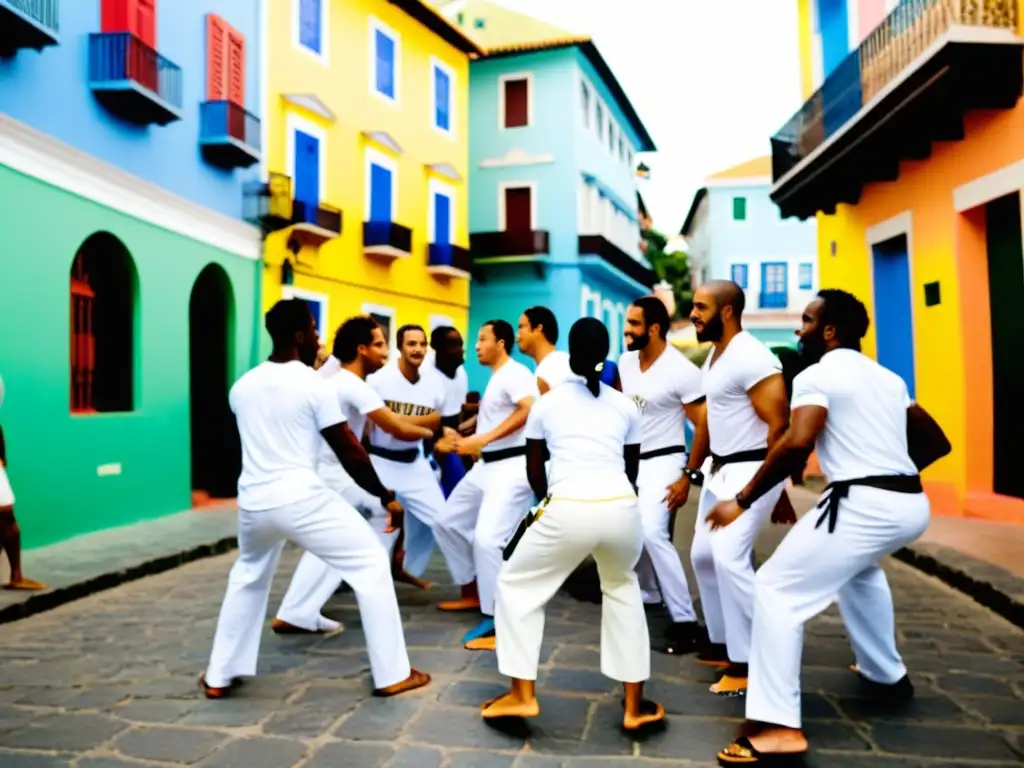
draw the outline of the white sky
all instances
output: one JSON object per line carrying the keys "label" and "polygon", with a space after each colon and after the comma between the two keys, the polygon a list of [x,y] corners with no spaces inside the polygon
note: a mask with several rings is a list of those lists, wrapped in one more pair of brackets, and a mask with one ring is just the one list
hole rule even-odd
{"label": "white sky", "polygon": [[770,154],[769,138],[800,106],[796,0],[494,0],[503,5],[573,32],[592,36],[650,132],[659,152],[642,158],[652,170],[650,181],[641,181],[641,192],[658,229],[669,235],[677,234],[693,195],[706,176],[759,155]]}

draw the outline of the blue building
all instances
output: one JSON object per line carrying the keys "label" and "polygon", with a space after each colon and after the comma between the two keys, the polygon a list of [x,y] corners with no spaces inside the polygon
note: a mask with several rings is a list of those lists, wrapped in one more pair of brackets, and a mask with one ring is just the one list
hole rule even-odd
{"label": "blue building", "polygon": [[[655,278],[640,250],[636,177],[636,153],[656,150],[651,138],[595,44],[587,38],[550,37],[550,27],[484,2],[453,3],[445,11],[488,52],[470,66],[470,243],[473,266],[470,305],[471,334],[487,319],[503,318],[515,325],[522,310],[537,303],[552,308],[564,329],[558,346],[565,349],[568,327],[581,316],[599,317],[607,324],[612,338],[612,358],[621,352],[624,313],[632,300],[649,292]],[[467,369],[474,388],[480,388],[487,379],[471,355]],[[533,42],[508,42],[519,33],[526,39],[540,28]]]}
{"label": "blue building", "polygon": [[4,334],[0,363],[8,394],[0,416],[12,457],[10,473],[29,546],[191,507],[194,496],[234,496],[237,476],[237,440],[226,398],[228,385],[252,363],[259,325],[260,231],[243,221],[243,190],[260,162],[260,5],[249,0],[0,0],[0,220],[5,256],[0,262],[0,324],[7,328],[32,326],[31,332]]}
{"label": "blue building", "polygon": [[694,196],[680,233],[685,238],[693,287],[714,279],[732,279],[744,288],[746,295],[745,328],[769,345],[795,344],[794,332],[799,326],[802,311],[818,289],[816,224],[814,220],[781,219],[777,206],[770,200],[771,176],[771,158],[760,157],[713,175]]}

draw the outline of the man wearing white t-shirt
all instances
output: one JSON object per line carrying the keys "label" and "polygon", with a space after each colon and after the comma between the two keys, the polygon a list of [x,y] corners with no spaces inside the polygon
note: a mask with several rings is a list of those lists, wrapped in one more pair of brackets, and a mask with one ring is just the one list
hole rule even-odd
{"label": "man wearing white t-shirt", "polygon": [[[746,688],[754,594],[753,543],[784,492],[784,482],[779,482],[728,529],[712,531],[704,519],[715,502],[732,497],[756,473],[772,445],[782,436],[788,424],[789,408],[780,362],[763,343],[742,329],[741,320],[745,302],[744,291],[733,281],[710,281],[695,291],[691,316],[698,340],[714,344],[702,368],[707,414],[703,424],[695,425],[702,436],[694,440],[709,447],[691,552],[691,559],[698,583],[710,643],[697,658],[699,662],[726,670],[710,691],[721,696],[742,696]],[[778,518],[776,522],[792,522],[795,518]]]}
{"label": "man wearing white t-shirt", "polygon": [[837,601],[853,647],[858,672],[870,692],[893,702],[913,695],[913,687],[896,646],[892,596],[879,560],[919,537],[929,524],[930,509],[918,472],[950,452],[950,443],[930,415],[911,401],[904,381],[860,352],[860,343],[870,323],[864,304],[843,290],[824,290],[805,308],[800,333],[802,355],[810,365],[794,379],[791,424],[752,479],[733,498],[720,500],[707,516],[711,525],[727,532],[755,503],[803,463],[813,448],[829,481],[818,505],[799,521],[757,573],[753,637],[744,734],[717,755],[722,764],[760,764],[806,752],[809,746],[801,728],[800,659],[804,624]]}
{"label": "man wearing white t-shirt", "polygon": [[558,338],[558,326],[556,318],[549,308],[537,306],[525,309],[519,320],[517,337],[516,341],[521,351],[535,361],[535,372],[539,394],[543,395],[565,381],[581,379],[570,370],[568,353],[555,349]]}
{"label": "man wearing white t-shirt", "polygon": [[696,424],[702,422],[704,395],[699,369],[666,340],[670,320],[664,302],[649,295],[636,300],[627,310],[625,336],[627,351],[620,358],[618,368],[622,392],[636,403],[641,413],[642,437],[638,483],[638,499],[644,526],[644,552],[639,567],[642,576],[652,569],[671,620],[664,645],[660,649],[668,653],[688,653],[696,650],[703,637],[694,610],[681,558],[672,541],[673,514],[667,493],[680,476],[686,460],[684,416]]}
{"label": "man wearing white t-shirt", "polygon": [[[336,393],[342,413],[354,435],[359,439],[365,434],[368,419],[375,428],[402,439],[421,439],[429,434],[430,430],[394,413],[366,381],[366,377],[384,367],[388,357],[387,341],[380,326],[369,316],[355,316],[341,325],[335,336],[332,355],[316,372]],[[275,633],[284,634],[337,631],[341,625],[321,615],[321,609],[341,584],[343,575],[307,551],[300,561],[272,626]],[[395,546],[399,532],[387,530],[387,515],[379,500],[358,486],[341,465],[333,451],[324,440],[318,457],[317,470],[328,486],[364,515],[378,533],[388,552]],[[420,586],[419,580],[405,573],[400,562],[393,562],[393,575],[395,580]]]}
{"label": "man wearing white t-shirt", "polygon": [[345,421],[336,392],[310,369],[320,348],[316,326],[307,304],[299,299],[279,301],[266,315],[266,326],[274,345],[270,359],[245,374],[232,388],[228,399],[238,423],[243,459],[238,488],[239,521],[238,556],[232,568],[213,643],[209,665],[199,682],[208,698],[226,698],[231,692],[237,678],[256,673],[262,623],[273,576],[284,545],[289,539],[338,570],[355,591],[367,645],[376,696],[390,696],[425,686],[431,678],[410,667],[387,554],[367,521],[327,485],[316,469],[321,442],[325,440],[357,483],[379,498],[390,514],[402,514],[393,492],[382,486],[367,456]]}
{"label": "man wearing white t-shirt", "polygon": [[438,609],[450,611],[480,610],[487,618],[470,635],[476,636],[465,645],[472,650],[494,648],[493,621],[496,584],[502,561],[503,548],[534,499],[526,476],[524,427],[531,407],[538,395],[533,373],[509,356],[515,338],[511,325],[503,320],[493,320],[483,324],[479,332],[476,350],[479,363],[491,368],[492,374],[481,400],[476,432],[473,436],[455,438],[456,452],[461,455],[479,455],[480,459],[458,485],[447,501],[444,515],[435,528],[435,536],[446,554],[453,579],[462,589],[461,599],[440,604]]}

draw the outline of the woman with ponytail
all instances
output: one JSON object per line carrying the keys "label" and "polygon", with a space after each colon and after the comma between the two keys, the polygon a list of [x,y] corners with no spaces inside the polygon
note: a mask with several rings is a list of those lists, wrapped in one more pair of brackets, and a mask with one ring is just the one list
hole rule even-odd
{"label": "woman with ponytail", "polygon": [[[495,616],[497,661],[501,673],[511,678],[511,691],[482,705],[483,718],[536,717],[540,710],[535,691],[546,605],[581,562],[593,555],[599,573],[603,595],[601,669],[606,676],[623,683],[625,691],[623,728],[633,731],[664,720],[664,708],[643,698],[643,686],[650,673],[650,645],[647,624],[635,567],[643,548],[643,530],[635,489],[639,464],[640,414],[636,403],[601,381],[610,346],[607,328],[597,319],[583,318],[574,324],[569,335],[570,368],[583,379],[571,380],[552,390],[532,406],[526,427],[527,473],[531,487],[540,503],[500,572]],[[550,465],[545,472],[545,458],[550,453]]]}

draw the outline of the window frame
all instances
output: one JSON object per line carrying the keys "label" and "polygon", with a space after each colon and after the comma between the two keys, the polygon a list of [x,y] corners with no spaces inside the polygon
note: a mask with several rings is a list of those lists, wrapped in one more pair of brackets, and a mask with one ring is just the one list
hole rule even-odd
{"label": "window frame", "polygon": [[[731,208],[730,221],[735,225],[744,225],[750,221],[749,212],[748,197],[745,195],[733,194],[731,197]],[[736,218],[737,207],[737,201],[742,201],[743,218]]]}
{"label": "window frame", "polygon": [[302,7],[305,0],[292,0],[292,21],[293,33],[292,37],[293,47],[325,67],[329,66],[330,58],[329,54],[330,40],[329,28],[330,14],[330,0],[318,0],[320,13],[320,51],[318,52],[307,46],[302,40]]}
{"label": "window frame", "polygon": [[293,112],[289,111],[285,113],[286,119],[286,172],[292,184],[292,196],[294,200],[295,164],[295,132],[300,131],[315,138],[319,142],[318,163],[318,177],[319,203],[324,202],[327,198],[327,131],[322,127]]}
{"label": "window frame", "polygon": [[[454,71],[450,66],[436,57],[432,56],[430,73],[431,77],[431,123],[435,131],[449,138],[455,138],[455,90],[456,80]],[[437,110],[438,104],[437,95],[437,74],[438,70],[448,78],[448,129],[437,124]]]}
{"label": "window frame", "polygon": [[282,285],[282,299],[288,300],[297,298],[306,301],[314,301],[320,303],[320,311],[321,317],[316,318],[318,332],[323,338],[325,334],[330,334],[329,325],[329,295],[292,285]]}
{"label": "window frame", "polygon": [[[798,289],[804,291],[809,291],[813,290],[814,280],[814,265],[813,261],[801,261],[798,265]],[[807,281],[804,280],[804,271],[806,267],[807,273]]]}
{"label": "window frame", "polygon": [[449,245],[455,244],[456,236],[455,226],[457,217],[455,212],[457,187],[435,178],[430,178],[428,182],[428,221],[427,225],[428,243],[435,244],[436,232],[436,222],[435,195],[439,194],[448,197],[449,203],[449,228],[450,238]]}
{"label": "window frame", "polygon": [[[534,123],[534,84],[532,72],[515,72],[500,75],[498,79],[499,90],[498,95],[498,126],[500,131],[517,130],[533,127]],[[506,83],[525,81],[527,90],[526,105],[526,121],[525,125],[506,126]]]}
{"label": "window frame", "polygon": [[505,207],[506,191],[512,189],[529,188],[531,197],[530,224],[531,231],[538,231],[537,216],[538,205],[537,182],[524,180],[518,181],[498,182],[498,230],[502,232],[507,231],[506,211]]}
{"label": "window frame", "polygon": [[584,129],[589,131],[593,120],[593,110],[594,94],[591,86],[582,75],[579,79],[579,88],[578,95],[582,117],[582,124]]}
{"label": "window frame", "polygon": [[395,223],[398,209],[398,164],[396,159],[372,147],[367,146],[364,153],[364,211],[363,222],[370,222],[372,194],[372,165],[377,165],[391,172],[391,211],[390,222]]}
{"label": "window frame", "polygon": [[[402,55],[400,34],[375,16],[369,16],[369,86],[372,93],[386,103],[396,106],[400,105],[401,91],[401,67]],[[379,90],[377,80],[377,36],[378,32],[393,41],[394,53],[392,65],[392,77],[393,95],[389,95]]]}
{"label": "window frame", "polygon": [[375,314],[389,319],[389,326],[388,342],[389,350],[393,350],[396,348],[397,324],[397,312],[396,308],[392,306],[376,304],[371,302],[363,302],[360,310],[363,315],[368,315]]}
{"label": "window frame", "polygon": [[[734,282],[739,285],[741,289],[746,290],[749,288],[749,264],[741,262],[730,263],[730,279]],[[743,281],[741,281],[736,279],[737,275],[737,270],[742,270]]]}

